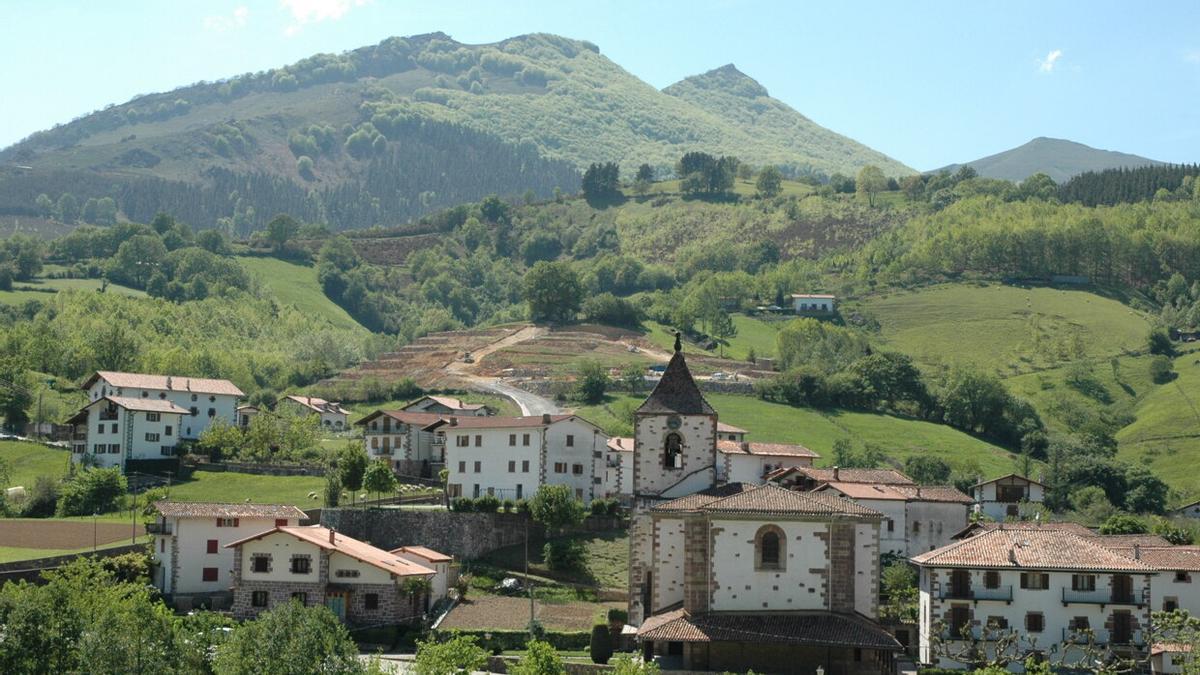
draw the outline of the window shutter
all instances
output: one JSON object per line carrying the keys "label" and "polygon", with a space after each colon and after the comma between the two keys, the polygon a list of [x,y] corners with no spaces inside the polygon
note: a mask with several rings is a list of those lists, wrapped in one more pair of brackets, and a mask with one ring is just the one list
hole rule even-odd
{"label": "window shutter", "polygon": [[1049,589],[1049,573],[1044,573],[1040,575],[1041,579],[1041,589]]}
{"label": "window shutter", "polygon": [[1020,584],[1022,588],[1028,588],[1028,573],[1022,572],[1020,575]]}
{"label": "window shutter", "polygon": [[234,518],[233,521],[234,527],[239,527],[240,525],[240,519],[238,518]]}
{"label": "window shutter", "polygon": [[223,525],[222,520],[221,518],[217,518],[216,521],[216,526],[218,527],[222,527]]}

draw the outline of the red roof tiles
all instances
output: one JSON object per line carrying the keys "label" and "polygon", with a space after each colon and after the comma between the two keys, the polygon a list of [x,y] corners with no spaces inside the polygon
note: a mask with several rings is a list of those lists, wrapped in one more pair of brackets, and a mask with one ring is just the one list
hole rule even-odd
{"label": "red roof tiles", "polygon": [[1155,569],[1146,564],[1118,554],[1086,538],[1069,532],[1040,529],[993,529],[965,539],[958,540],[940,548],[913,557],[911,561],[918,565],[934,567],[1004,568],[1046,570],[1076,570],[1138,572],[1151,573]]}
{"label": "red roof tiles", "polygon": [[686,642],[725,642],[806,645],[836,647],[849,647],[899,651],[901,647],[894,637],[880,626],[859,616],[825,612],[742,614],[728,614],[713,612],[692,616],[684,609],[646,619],[638,631],[639,640]]}
{"label": "red roof tiles", "polygon": [[155,508],[165,517],[226,517],[249,518],[289,518],[304,519],[308,516],[300,509],[292,505],[242,503],[181,502],[175,501],[162,500],[154,502]]}
{"label": "red roof tiles", "polygon": [[245,395],[238,387],[228,380],[199,378],[165,375],[143,374],[108,371],[98,371],[83,383],[82,388],[88,389],[101,378],[114,387],[123,388],[187,392],[202,394],[211,394],[232,395],[240,398]]}

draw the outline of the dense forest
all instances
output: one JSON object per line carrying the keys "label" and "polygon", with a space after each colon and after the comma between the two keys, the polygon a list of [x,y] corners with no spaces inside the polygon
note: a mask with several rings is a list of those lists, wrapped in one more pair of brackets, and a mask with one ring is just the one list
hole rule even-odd
{"label": "dense forest", "polygon": [[1187,199],[1193,197],[1200,189],[1200,164],[1186,165],[1161,165],[1132,168],[1111,169],[1098,172],[1086,172],[1072,178],[1060,187],[1059,196],[1063,202],[1078,202],[1086,206],[1111,205],[1158,199]]}

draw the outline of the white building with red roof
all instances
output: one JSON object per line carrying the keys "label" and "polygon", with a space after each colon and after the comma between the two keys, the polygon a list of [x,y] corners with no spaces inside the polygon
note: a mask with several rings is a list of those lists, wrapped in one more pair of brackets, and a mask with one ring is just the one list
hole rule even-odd
{"label": "white building with red roof", "polygon": [[[813,463],[820,455],[804,446],[796,444],[770,443],[744,441],[717,440],[718,458],[718,479],[730,482],[763,483],[771,472],[790,467],[811,467]],[[718,436],[724,435],[718,429]]]}
{"label": "white building with red roof", "polygon": [[389,552],[400,558],[434,570],[435,574],[430,580],[430,601],[435,602],[446,596],[457,578],[453,565],[453,557],[423,546],[404,546],[393,550]]}
{"label": "white building with red roof", "polygon": [[229,380],[167,375],[144,374],[110,371],[97,371],[80,385],[92,402],[111,396],[135,399],[167,401],[186,411],[180,428],[176,429],[176,435],[183,440],[196,439],[210,424],[219,419],[232,425],[237,423],[236,410],[238,402],[245,394]]}
{"label": "white building with red roof", "polygon": [[167,459],[174,456],[184,420],[188,418],[188,411],[168,400],[111,395],[92,400],[65,422],[72,427],[71,458],[73,462],[84,462],[101,467],[121,467],[123,472],[129,460]]}
{"label": "white building with red roof", "polygon": [[1019,474],[1012,473],[980,482],[973,487],[973,495],[981,512],[996,521],[1031,518],[1042,511],[1045,494],[1045,486],[1040,482]]}
{"label": "white building with red roof", "polygon": [[880,532],[880,552],[907,557],[931,550],[949,543],[955,534],[966,528],[973,499],[952,486],[894,485],[846,482],[829,482],[817,488],[817,492],[832,492],[885,515]]}
{"label": "white building with red roof", "polygon": [[154,585],[178,607],[187,607],[202,601],[220,606],[228,606],[234,559],[232,552],[225,545],[248,535],[278,526],[294,526],[307,517],[305,513],[293,505],[241,503],[182,502],[163,500],[153,503],[158,516],[156,521],[147,525],[155,567],[151,577]]}
{"label": "white building with red roof", "polygon": [[429,603],[429,587],[437,570],[320,526],[276,526],[226,544],[234,556],[232,583],[234,617],[248,619],[292,600],[308,606],[325,605],[345,622],[356,625],[391,625],[420,621]]}
{"label": "white building with red roof", "polygon": [[318,415],[320,426],[324,429],[332,431],[343,431],[349,428],[348,418],[350,412],[338,402],[333,402],[317,397],[302,395],[288,395],[285,400],[288,404],[293,406],[303,414]]}
{"label": "white building with red roof", "polygon": [[494,414],[493,410],[485,404],[479,404],[467,403],[458,398],[436,395],[426,395],[407,404],[403,409],[404,411],[433,413],[443,415],[485,416]]}
{"label": "white building with red roof", "polygon": [[623,503],[632,499],[633,460],[634,439],[630,437],[612,437],[608,439],[604,464],[604,497],[620,499]]}
{"label": "white building with red roof", "polygon": [[1089,630],[1097,646],[1118,653],[1144,655],[1150,635],[1152,588],[1160,571],[1135,556],[1122,555],[1089,538],[1061,529],[1018,527],[999,527],[985,530],[910,559],[919,569],[919,636],[920,660],[923,664],[953,668],[966,666],[954,658],[974,640],[992,641],[1014,631],[1020,636],[1013,653],[1019,663],[1028,652],[1055,653],[1069,663],[1087,656],[1070,644],[1081,641]]}

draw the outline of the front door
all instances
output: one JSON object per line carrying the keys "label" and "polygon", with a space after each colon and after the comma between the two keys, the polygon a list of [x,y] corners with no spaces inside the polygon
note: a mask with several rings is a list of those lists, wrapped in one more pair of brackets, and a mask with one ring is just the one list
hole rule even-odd
{"label": "front door", "polygon": [[344,594],[332,594],[327,596],[325,604],[340,620],[345,621],[346,598]]}
{"label": "front door", "polygon": [[1128,575],[1119,574],[1112,577],[1111,598],[1112,602],[1125,603],[1133,602],[1133,590],[1132,577]]}

